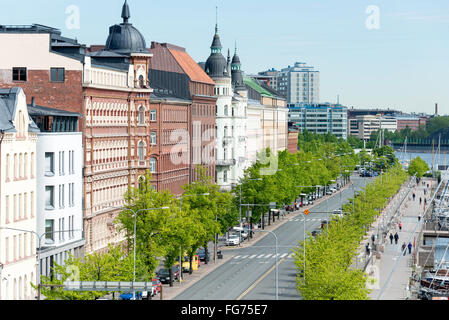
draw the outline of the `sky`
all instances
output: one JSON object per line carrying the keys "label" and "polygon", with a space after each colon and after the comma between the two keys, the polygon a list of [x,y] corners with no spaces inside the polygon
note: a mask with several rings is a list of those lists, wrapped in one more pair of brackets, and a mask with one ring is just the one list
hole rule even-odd
{"label": "sky", "polygon": [[[209,55],[216,21],[216,6],[218,6],[218,24],[224,55],[230,49],[232,55],[236,42],[244,73],[251,74],[273,68],[279,70],[297,62],[304,62],[320,71],[320,102],[336,102],[339,95],[341,104],[356,108],[392,108],[407,112],[422,112],[433,113],[437,102],[440,114],[449,114],[449,1],[445,0],[229,0],[167,0],[163,1],[141,0],[128,0],[131,13],[130,22],[144,35],[148,48],[152,41],[172,43],[186,48],[187,52],[197,61],[205,61]],[[79,42],[88,45],[105,44],[110,26],[121,22],[121,11],[124,0],[23,0],[9,1],[1,0],[0,24],[11,25],[25,25],[37,23],[61,29],[63,36],[77,38]]]}

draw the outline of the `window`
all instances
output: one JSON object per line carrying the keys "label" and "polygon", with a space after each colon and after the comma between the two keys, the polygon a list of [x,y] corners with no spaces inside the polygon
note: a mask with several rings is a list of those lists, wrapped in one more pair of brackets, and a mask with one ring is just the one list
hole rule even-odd
{"label": "window", "polygon": [[5,163],[6,169],[6,180],[9,180],[10,178],[10,156],[8,153],[6,156],[6,165]]}
{"label": "window", "polygon": [[141,125],[144,125],[145,123],[145,109],[142,105],[139,109],[138,123]]}
{"label": "window", "polygon": [[224,107],[224,115],[227,116],[228,116],[228,107],[226,104]]}
{"label": "window", "polygon": [[151,173],[155,173],[157,169],[156,167],[157,163],[155,158],[151,158],[150,161],[150,171]]}
{"label": "window", "polygon": [[141,140],[138,144],[138,153],[139,161],[145,161],[145,155],[146,149],[144,144]]}
{"label": "window", "polygon": [[[9,223],[9,218],[10,218],[9,214],[10,206],[9,195],[6,195],[5,198],[5,224]],[[1,220],[0,222],[1,224]]]}
{"label": "window", "polygon": [[50,70],[51,78],[51,82],[64,82],[65,80],[65,69],[63,68],[51,68]]}
{"label": "window", "polygon": [[59,221],[59,230],[57,230],[61,232],[58,232],[59,236],[59,240],[62,241],[64,241],[64,218],[60,218]]}
{"label": "window", "polygon": [[69,207],[73,207],[74,205],[74,183],[69,183]]}
{"label": "window", "polygon": [[53,176],[54,174],[54,153],[46,152],[45,155],[45,175],[48,176]]}
{"label": "window", "polygon": [[64,208],[65,206],[65,201],[64,197],[65,193],[65,185],[59,185],[59,208]]}
{"label": "window", "polygon": [[226,169],[223,173],[223,182],[226,183],[227,181],[227,171]]}
{"label": "window", "polygon": [[18,167],[17,158],[17,154],[14,154],[14,178],[17,178],[18,176]]}
{"label": "window", "polygon": [[145,86],[144,79],[143,75],[140,75],[139,78],[139,84],[140,88],[144,88]]}
{"label": "window", "polygon": [[45,189],[45,198],[46,200],[45,205],[47,210],[51,210],[54,209],[54,186],[46,186]]}
{"label": "window", "polygon": [[27,81],[27,69],[23,67],[15,67],[12,69],[13,73],[13,81]]}
{"label": "window", "polygon": [[151,145],[156,145],[157,143],[157,136],[156,132],[151,132],[150,137],[150,141]]}
{"label": "window", "polygon": [[46,243],[53,243],[54,241],[54,234],[53,236],[54,228],[54,220],[45,220],[45,237]]}
{"label": "window", "polygon": [[60,151],[59,154],[59,175],[64,175],[64,153],[65,153],[64,151]]}
{"label": "window", "polygon": [[156,121],[157,119],[157,111],[155,110],[151,110],[150,113],[151,119],[149,120],[153,121]]}
{"label": "window", "polygon": [[9,248],[9,237],[6,237],[5,240],[5,262],[9,262],[10,261]]}

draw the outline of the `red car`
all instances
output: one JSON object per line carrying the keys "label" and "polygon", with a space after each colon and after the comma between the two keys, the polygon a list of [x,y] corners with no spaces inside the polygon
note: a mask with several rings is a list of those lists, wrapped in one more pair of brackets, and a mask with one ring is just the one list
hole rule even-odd
{"label": "red car", "polygon": [[156,294],[159,294],[161,291],[162,284],[159,279],[155,278],[152,279],[153,286],[156,290]]}

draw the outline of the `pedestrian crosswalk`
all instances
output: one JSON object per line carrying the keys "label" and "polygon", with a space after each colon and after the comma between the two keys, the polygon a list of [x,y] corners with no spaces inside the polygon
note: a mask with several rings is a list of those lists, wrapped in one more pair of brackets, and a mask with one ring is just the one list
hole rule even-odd
{"label": "pedestrian crosswalk", "polygon": [[[322,218],[306,218],[306,222],[313,221],[321,221],[324,219]],[[303,222],[304,218],[294,218],[289,220],[290,222],[294,221],[292,222]]]}
{"label": "pedestrian crosswalk", "polygon": [[284,258],[289,259],[293,259],[293,253],[278,253],[277,255],[270,253],[272,254],[262,254],[256,255],[258,254],[248,255],[238,255],[233,257],[233,260],[255,259],[273,259],[277,257],[278,259],[282,259]]}

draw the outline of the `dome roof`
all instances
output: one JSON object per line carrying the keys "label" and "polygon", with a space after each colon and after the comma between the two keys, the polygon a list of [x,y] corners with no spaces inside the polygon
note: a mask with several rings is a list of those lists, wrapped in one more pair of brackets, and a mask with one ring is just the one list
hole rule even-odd
{"label": "dome roof", "polygon": [[241,62],[237,53],[237,49],[235,49],[235,53],[232,60],[231,70],[232,84],[235,90],[246,90],[246,87],[243,80],[243,76],[241,68]]}
{"label": "dome roof", "polygon": [[118,52],[121,53],[128,53],[147,52],[146,43],[144,38],[142,34],[128,22],[130,16],[130,12],[129,7],[126,0],[123,6],[122,13],[123,23],[114,25],[109,28],[109,35],[106,42],[106,46],[105,50]]}
{"label": "dome roof", "polygon": [[209,56],[209,57],[206,62],[205,67],[205,72],[211,77],[221,77],[228,76],[227,66],[227,62],[225,57],[220,53],[214,53]]}

